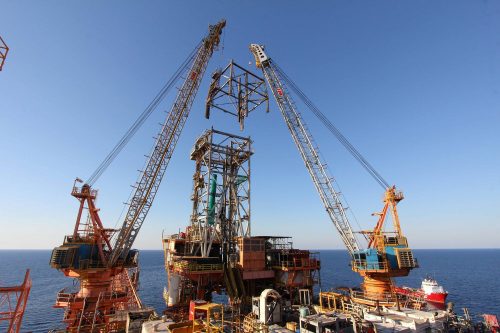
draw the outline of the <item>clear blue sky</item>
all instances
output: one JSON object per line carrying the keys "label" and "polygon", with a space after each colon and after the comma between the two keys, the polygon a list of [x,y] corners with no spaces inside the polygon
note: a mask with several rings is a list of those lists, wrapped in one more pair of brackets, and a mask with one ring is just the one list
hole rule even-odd
{"label": "clear blue sky", "polygon": [[[87,178],[207,30],[207,24],[227,18],[223,52],[215,53],[207,72],[226,64],[232,58],[244,66],[253,60],[247,45],[255,42],[265,44],[270,54],[387,179],[403,190],[407,198],[399,206],[403,229],[414,248],[500,247],[500,1],[317,1],[308,3],[292,1],[3,1],[0,7],[0,32],[11,49],[0,78],[0,178],[0,248],[53,248],[73,229],[78,202],[69,194],[74,177]],[[253,234],[293,235],[296,246],[315,248],[343,248],[340,240],[327,216],[273,101],[270,114],[253,114],[243,135],[250,135],[254,141],[252,197]],[[193,166],[188,154],[196,136],[210,126],[239,133],[236,123],[219,115],[207,122],[203,116],[208,80],[206,76],[153,207],[135,245],[139,248],[159,249],[162,230],[171,234],[189,222]],[[382,190],[310,114],[304,114],[360,225],[365,229],[376,224],[370,213],[381,210]],[[97,184],[101,214],[107,226],[114,226],[140,169],[164,114],[156,112]],[[173,94],[161,108],[169,109]]]}

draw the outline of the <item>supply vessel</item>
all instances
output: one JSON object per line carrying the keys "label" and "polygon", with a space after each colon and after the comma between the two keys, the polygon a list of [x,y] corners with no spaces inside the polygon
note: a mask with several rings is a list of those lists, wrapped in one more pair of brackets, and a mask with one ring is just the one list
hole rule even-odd
{"label": "supply vessel", "polygon": [[443,287],[444,286],[439,285],[437,281],[431,277],[427,277],[422,280],[421,289],[412,288],[403,286],[403,287],[395,286],[395,292],[401,295],[410,295],[413,297],[420,297],[431,303],[445,304],[448,293]]}

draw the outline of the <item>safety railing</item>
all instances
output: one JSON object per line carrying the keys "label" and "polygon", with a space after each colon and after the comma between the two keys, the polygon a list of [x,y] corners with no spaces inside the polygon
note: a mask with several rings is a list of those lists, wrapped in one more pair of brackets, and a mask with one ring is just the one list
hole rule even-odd
{"label": "safety railing", "polygon": [[65,289],[64,289],[59,292],[58,293],[56,297],[56,304],[64,304],[69,302],[75,297],[75,293],[71,293],[69,292]]}
{"label": "safety railing", "polygon": [[[83,194],[86,194],[84,190],[83,192],[83,187],[73,186],[71,194],[74,196],[79,196]],[[92,189],[91,188],[88,192],[92,198],[95,198],[97,196],[98,190]]]}
{"label": "safety railing", "polygon": [[222,271],[224,265],[220,264],[204,264],[192,263],[184,261],[178,261],[173,263],[173,265],[174,269],[178,271],[199,272],[218,271]]}
{"label": "safety railing", "polygon": [[359,259],[355,259],[351,262],[353,269],[353,270],[360,271],[370,271],[381,272],[385,272],[388,270],[388,266],[387,262],[368,262],[367,260]]}
{"label": "safety railing", "polygon": [[289,269],[319,269],[320,265],[320,261],[318,259],[314,258],[297,258],[299,259],[289,260],[283,260],[278,262],[274,265],[273,266],[279,269],[284,269],[282,270]]}
{"label": "safety railing", "polygon": [[381,303],[388,303],[395,302],[396,298],[394,294],[388,293],[372,293],[363,291],[351,290],[351,296],[352,298],[361,299],[372,301],[377,301]]}

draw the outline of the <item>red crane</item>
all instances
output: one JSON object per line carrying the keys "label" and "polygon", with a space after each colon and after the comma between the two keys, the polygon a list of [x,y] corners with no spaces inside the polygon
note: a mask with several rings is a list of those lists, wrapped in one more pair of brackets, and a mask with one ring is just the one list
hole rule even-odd
{"label": "red crane", "polygon": [[[255,58],[256,66],[261,69],[275,99],[295,144],[298,149],[323,204],[330,218],[340,235],[343,242],[352,258],[352,269],[364,278],[363,292],[358,295],[360,301],[372,304],[386,301],[390,304],[394,303],[392,278],[406,276],[418,265],[408,244],[407,238],[403,234],[401,230],[396,206],[403,198],[402,193],[396,190],[395,186],[390,186],[368,162],[326,117],[318,109],[265,51],[263,46],[258,44],[251,44],[250,49]],[[347,206],[342,196],[338,190],[335,179],[329,174],[327,166],[320,153],[319,149],[292,96],[292,91],[311,110],[385,190],[383,211],[379,214],[379,219],[373,231],[363,231],[369,245],[364,249],[358,243],[346,214]],[[388,211],[392,215],[394,231],[384,231],[384,225],[387,219]]]}
{"label": "red crane", "polygon": [[[210,26],[208,35],[201,41],[174,75],[174,79],[164,87],[94,173],[81,187],[77,187],[78,178],[73,187],[72,194],[80,203],[73,234],[65,237],[63,245],[55,248],[52,253],[50,264],[53,268],[61,270],[66,276],[77,278],[79,282],[79,290],[75,292],[61,291],[58,295],[55,307],[65,308],[64,321],[67,325],[67,332],[90,332],[99,331],[112,332],[125,329],[126,311],[143,307],[136,292],[138,277],[138,251],[130,249],[151,207],[190,110],[209,61],[220,40],[220,36],[225,25],[225,19],[216,24]],[[151,153],[147,159],[145,167],[136,183],[122,227],[118,230],[105,228],[99,216],[99,210],[95,204],[97,191],[92,188],[93,184],[134,133],[140,125],[158,105],[175,80],[185,73],[187,74],[170,111],[156,139]],[[87,217],[83,216],[84,211],[88,212]]]}
{"label": "red crane", "polygon": [[21,325],[32,283],[30,276],[30,270],[28,269],[25,274],[24,282],[18,286],[0,286],[0,324],[3,322],[8,322],[7,333],[17,333],[20,331]]}

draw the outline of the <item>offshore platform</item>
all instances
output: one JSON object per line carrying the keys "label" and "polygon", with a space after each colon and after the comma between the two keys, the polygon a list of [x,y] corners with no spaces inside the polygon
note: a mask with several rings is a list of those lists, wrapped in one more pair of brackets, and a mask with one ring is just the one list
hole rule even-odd
{"label": "offshore platform", "polygon": [[250,158],[252,154],[250,139],[210,129],[197,139],[191,154],[196,166],[193,178],[193,212],[190,219],[191,224],[181,233],[169,236],[164,238],[165,264],[168,276],[168,287],[165,297],[169,312],[180,314],[194,301],[212,301],[212,292],[225,291],[233,305],[237,305],[237,309],[251,309],[253,297],[260,295],[264,290],[274,289],[292,305],[310,301],[313,286],[318,283],[320,264],[317,254],[307,250],[294,249],[289,237],[269,236],[252,236],[250,232]]}
{"label": "offshore platform", "polygon": [[[404,195],[385,180],[299,88],[259,44],[250,44],[250,50],[263,76],[253,73],[232,61],[224,68],[213,72],[206,100],[205,115],[208,119],[213,111],[220,111],[236,118],[241,130],[251,113],[264,107],[269,111],[269,95],[273,97],[329,217],[350,255],[352,269],[363,277],[361,288],[323,291],[319,288],[321,263],[316,252],[294,248],[291,239],[285,235],[271,236],[252,235],[251,229],[251,174],[252,142],[250,138],[210,128],[195,141],[190,157],[194,164],[191,216],[183,231],[163,238],[167,285],[164,292],[166,310],[162,315],[143,304],[137,292],[139,277],[138,251],[131,248],[150,209],[189,114],[211,56],[218,47],[225,20],[213,25],[171,78],[88,180],[76,179],[71,194],[80,202],[74,229],[52,253],[50,265],[78,282],[75,290],[64,289],[57,295],[55,307],[64,308],[64,332],[316,332],[406,332],[498,330],[498,325],[491,319],[489,326],[476,326],[467,314],[463,317],[456,316],[451,306],[446,310],[428,310],[423,299],[398,293],[393,278],[406,276],[419,265],[401,228],[397,207]],[[177,81],[182,84],[136,183],[121,229],[105,228],[95,203],[98,194],[93,185],[145,120],[161,103],[167,93]],[[354,232],[348,217],[346,204],[299,109],[298,99],[303,107],[311,111],[367,171],[384,190],[383,206],[373,229]],[[215,302],[213,293],[226,295],[223,302]]]}

